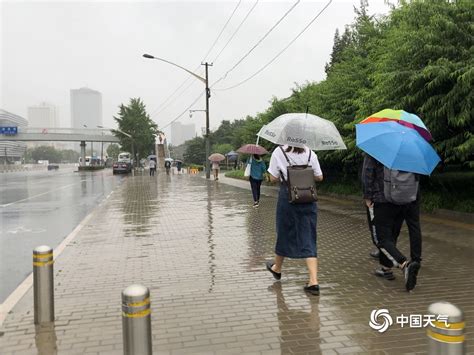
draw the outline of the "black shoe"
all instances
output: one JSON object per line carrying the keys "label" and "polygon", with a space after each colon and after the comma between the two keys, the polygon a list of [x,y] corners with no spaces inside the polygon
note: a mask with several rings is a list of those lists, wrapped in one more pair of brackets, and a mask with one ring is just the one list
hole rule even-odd
{"label": "black shoe", "polygon": [[312,295],[318,296],[320,293],[319,289],[319,285],[314,285],[310,286],[306,285],[305,287],[304,285],[304,291],[310,293]]}
{"label": "black shoe", "polygon": [[272,265],[273,267],[274,263],[270,261],[268,261],[267,260],[266,265],[267,270],[271,272],[273,276],[276,280],[280,280],[281,278],[281,273],[278,273],[272,270]]}
{"label": "black shoe", "polygon": [[421,266],[419,262],[415,261],[412,261],[408,263],[408,264],[404,269],[405,282],[406,290],[409,291],[413,290],[415,288],[417,281],[417,277],[419,270]]}
{"label": "black shoe", "polygon": [[375,268],[374,274],[379,277],[385,278],[387,280],[393,280],[396,278],[391,270],[387,270],[381,267],[380,267],[376,269]]}
{"label": "black shoe", "polygon": [[378,249],[371,251],[370,254],[371,257],[376,258],[378,259],[380,254],[380,250]]}

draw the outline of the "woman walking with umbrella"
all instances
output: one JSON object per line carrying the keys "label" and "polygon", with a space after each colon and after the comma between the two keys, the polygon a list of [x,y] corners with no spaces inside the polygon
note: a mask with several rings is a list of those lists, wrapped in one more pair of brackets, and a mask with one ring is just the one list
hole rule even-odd
{"label": "woman walking with umbrella", "polygon": [[283,114],[261,129],[258,135],[274,143],[284,145],[276,148],[272,154],[268,170],[271,181],[281,181],[276,213],[276,224],[277,236],[274,261],[267,261],[266,267],[276,280],[281,280],[283,262],[285,257],[305,259],[309,275],[309,280],[303,290],[313,295],[319,295],[316,223],[317,225],[317,203],[313,200],[306,203],[293,203],[289,201],[289,188],[293,189],[293,185],[289,186],[289,166],[305,166],[311,170],[310,178],[315,181],[323,181],[323,176],[317,156],[311,149],[345,149],[345,145],[333,123],[311,114],[296,114]]}
{"label": "woman walking with umbrella", "polygon": [[214,175],[214,180],[218,180],[219,171],[220,169],[220,165],[219,163],[224,160],[225,160],[225,156],[219,153],[213,153],[207,158],[211,161],[212,165],[211,167]]}
{"label": "woman walking with umbrella", "polygon": [[249,180],[251,187],[253,199],[254,200],[253,207],[259,207],[260,191],[262,182],[267,168],[265,162],[261,159],[261,155],[268,153],[266,149],[258,145],[251,144],[247,144],[238,149],[238,152],[245,154],[251,154],[251,156],[246,164],[250,164],[250,171]]}

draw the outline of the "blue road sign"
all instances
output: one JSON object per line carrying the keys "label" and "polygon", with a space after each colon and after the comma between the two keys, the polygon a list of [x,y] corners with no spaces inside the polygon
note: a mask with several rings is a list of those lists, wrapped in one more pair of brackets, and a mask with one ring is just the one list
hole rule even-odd
{"label": "blue road sign", "polygon": [[0,134],[7,135],[16,135],[18,132],[18,127],[0,127]]}

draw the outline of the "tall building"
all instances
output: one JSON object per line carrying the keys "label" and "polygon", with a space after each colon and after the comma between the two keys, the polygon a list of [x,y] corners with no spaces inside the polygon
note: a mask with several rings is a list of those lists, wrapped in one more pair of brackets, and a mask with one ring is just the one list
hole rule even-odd
{"label": "tall building", "polygon": [[[3,164],[6,162],[12,163],[14,161],[20,161],[26,150],[26,143],[22,142],[14,141],[0,141],[0,163]],[[0,108],[0,127],[18,127],[19,130],[28,126],[28,122],[25,118],[11,113]]]}
{"label": "tall building", "polygon": [[82,88],[78,89],[71,89],[70,92],[71,120],[72,128],[84,128],[85,125],[88,128],[95,128],[100,125],[102,125],[102,95],[100,92],[87,88]]}
{"label": "tall building", "polygon": [[182,144],[186,141],[191,139],[195,137],[195,125],[193,124],[189,124],[183,125],[182,123],[178,122],[173,122],[171,125],[171,143],[175,146],[181,145]]}
{"label": "tall building", "polygon": [[41,128],[57,128],[59,125],[57,112],[57,108],[54,105],[44,102],[39,105],[28,107],[28,122],[30,127]]}

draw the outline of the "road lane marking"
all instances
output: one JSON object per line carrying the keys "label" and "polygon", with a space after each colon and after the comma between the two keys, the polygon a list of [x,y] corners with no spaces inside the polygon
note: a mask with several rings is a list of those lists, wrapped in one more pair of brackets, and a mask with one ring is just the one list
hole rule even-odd
{"label": "road lane marking", "polygon": [[2,208],[7,207],[14,204],[32,199],[33,199],[37,197],[52,193],[53,192],[67,188],[72,186],[76,186],[78,184],[76,183],[72,184],[70,184],[62,187],[39,194],[31,196],[27,198],[19,200],[6,204],[2,204],[1,206]]}

